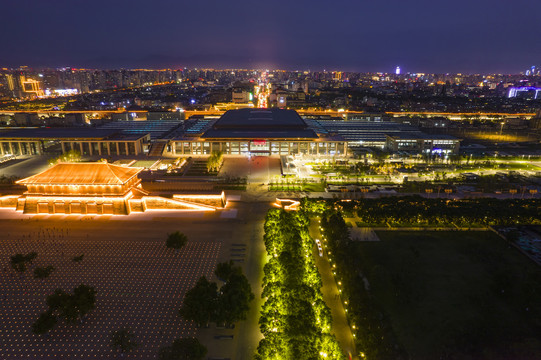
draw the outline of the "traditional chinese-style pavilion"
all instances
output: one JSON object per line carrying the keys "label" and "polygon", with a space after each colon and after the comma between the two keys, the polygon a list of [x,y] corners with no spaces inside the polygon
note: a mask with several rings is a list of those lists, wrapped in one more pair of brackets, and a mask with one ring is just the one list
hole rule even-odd
{"label": "traditional chinese-style pavilion", "polygon": [[125,215],[134,212],[143,212],[148,209],[189,210],[214,210],[224,206],[224,195],[210,196],[203,203],[198,199],[165,198],[157,196],[149,196],[148,192],[142,189],[138,174],[144,169],[121,166],[100,162],[98,163],[60,163],[40,173],[16,182],[26,186],[28,190],[22,196],[17,199],[17,209],[29,214],[87,214],[110,215]]}

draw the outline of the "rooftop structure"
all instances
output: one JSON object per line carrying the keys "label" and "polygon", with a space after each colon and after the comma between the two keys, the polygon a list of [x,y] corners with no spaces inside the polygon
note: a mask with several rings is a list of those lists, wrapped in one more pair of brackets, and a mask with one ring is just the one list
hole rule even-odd
{"label": "rooftop structure", "polygon": [[139,135],[150,134],[150,139],[159,139],[170,134],[183,125],[183,120],[171,119],[163,119],[161,120],[148,120],[144,121],[122,120],[114,121],[103,125],[98,129],[103,130],[112,130],[126,134]]}
{"label": "rooftop structure", "polygon": [[346,140],[350,147],[373,147],[383,149],[386,143],[386,135],[394,134],[413,133],[421,133],[418,129],[408,125],[391,122],[370,122],[362,120],[350,120],[346,121],[338,120],[305,120],[314,128],[319,129],[329,134],[337,134]]}
{"label": "rooftop structure", "polygon": [[303,129],[307,127],[305,121],[300,117],[296,111],[292,110],[286,110],[274,108],[268,109],[258,108],[260,109],[244,109],[227,111],[215,124],[214,127],[218,129],[243,129],[247,128],[252,129],[273,129],[276,127],[291,129]]}
{"label": "rooftop structure", "polygon": [[453,136],[442,134],[428,134],[420,132],[413,132],[411,133],[403,133],[386,135],[386,149],[393,152],[404,151],[412,151],[420,153],[437,154],[441,154],[445,155],[458,153],[461,140]]}
{"label": "rooftop structure", "polygon": [[218,138],[263,138],[286,139],[293,138],[316,139],[318,137],[313,130],[309,128],[305,121],[293,110],[275,109],[250,109],[232,110],[227,112],[213,124],[212,128],[206,131],[201,137],[205,139]]}
{"label": "rooftop structure", "polygon": [[18,181],[16,182],[27,186],[32,185],[123,185],[127,183],[141,172],[143,168],[137,168],[125,167],[101,162],[103,163],[60,163],[40,173]]}

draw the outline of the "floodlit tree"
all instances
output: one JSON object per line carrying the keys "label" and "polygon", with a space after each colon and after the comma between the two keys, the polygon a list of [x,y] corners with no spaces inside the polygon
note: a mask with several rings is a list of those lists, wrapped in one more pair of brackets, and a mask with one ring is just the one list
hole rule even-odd
{"label": "floodlit tree", "polygon": [[38,267],[34,269],[34,278],[40,279],[44,279],[48,277],[55,269],[53,266],[48,266],[46,267]]}
{"label": "floodlit tree", "polygon": [[81,161],[81,154],[79,151],[75,150],[70,150],[66,152],[55,158],[51,158],[49,161],[49,165],[54,165],[61,162],[76,162]]}
{"label": "floodlit tree", "polygon": [[182,306],[179,312],[182,317],[187,320],[191,320],[195,322],[200,326],[206,326],[209,322],[213,320],[217,305],[217,286],[215,282],[210,282],[203,276],[198,281],[194,287],[187,292],[184,298]]}
{"label": "floodlit tree", "polygon": [[206,347],[201,344],[196,338],[181,338],[173,341],[172,345],[163,347],[159,351],[159,360],[203,360],[207,352]]}
{"label": "floodlit tree", "polygon": [[111,338],[110,345],[115,351],[119,351],[123,354],[131,351],[135,349],[139,344],[134,340],[135,336],[128,328],[122,328],[118,330],[111,333]]}
{"label": "floodlit tree", "polygon": [[212,153],[207,160],[207,164],[206,162],[208,172],[214,171],[218,171],[220,168],[223,162],[223,152],[221,151],[214,151],[216,152],[212,152]]}
{"label": "floodlit tree", "polygon": [[[269,210],[265,223],[265,246],[270,259],[264,267],[263,288],[262,297],[266,299],[261,310],[261,316],[259,321],[260,329],[264,336],[259,345],[255,356],[256,360],[285,358],[292,359],[313,359],[328,358],[341,360],[345,358],[341,352],[335,337],[330,337],[332,320],[330,310],[322,299],[321,288],[321,278],[311,255],[313,242],[308,233],[309,220],[307,214],[316,211],[319,205],[314,203],[311,209],[303,207],[301,211],[294,213],[276,209]],[[242,281],[236,280],[234,274],[222,288],[220,298],[233,300],[229,303],[223,302],[231,308],[230,312],[242,312],[242,309],[235,309],[232,303],[242,304],[243,300],[239,294],[244,294]]]}
{"label": "floodlit tree", "polygon": [[166,241],[166,245],[168,248],[177,249],[177,250],[181,248],[186,244],[187,240],[188,240],[186,235],[177,231],[176,232],[169,234],[168,233],[168,237]]}

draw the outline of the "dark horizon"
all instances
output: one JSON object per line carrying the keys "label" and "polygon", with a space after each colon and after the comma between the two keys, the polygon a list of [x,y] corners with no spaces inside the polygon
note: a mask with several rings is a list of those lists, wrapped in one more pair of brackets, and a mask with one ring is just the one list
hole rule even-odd
{"label": "dark horizon", "polygon": [[512,2],[481,0],[474,2],[463,0],[446,3],[421,0],[412,5],[398,0],[389,0],[384,3],[353,3],[337,0],[330,5],[322,1],[275,2],[271,5],[240,0],[232,4],[209,1],[187,3],[158,0],[150,4],[141,0],[109,2],[101,0],[90,2],[59,0],[54,4],[33,0],[24,0],[3,5],[5,16],[0,26],[0,66],[13,68],[23,65],[32,67],[117,68],[228,68],[347,71],[358,72],[392,72],[396,66],[410,73],[517,74],[534,65],[541,65],[541,48],[535,47],[537,15],[541,12],[541,3],[522,0]]}
{"label": "dark horizon", "polygon": [[491,72],[483,71],[477,72],[455,71],[456,72],[444,71],[431,72],[425,71],[406,71],[403,66],[397,65],[388,68],[377,70],[367,71],[352,69],[351,67],[345,68],[320,66],[316,67],[268,66],[263,62],[248,64],[244,66],[238,66],[234,65],[226,66],[218,64],[213,65],[207,64],[182,62],[185,65],[175,66],[169,63],[146,65],[151,63],[143,61],[135,63],[131,66],[124,65],[111,59],[111,65],[99,65],[99,62],[94,62],[95,66],[88,63],[84,65],[77,64],[73,65],[62,63],[58,65],[53,64],[45,65],[33,64],[29,62],[22,62],[15,65],[8,65],[0,64],[0,68],[15,70],[21,67],[27,67],[34,70],[40,70],[44,69],[57,70],[67,68],[78,70],[97,70],[104,71],[127,70],[167,70],[200,69],[221,71],[232,70],[248,70],[261,71],[265,70],[274,71],[288,71],[333,72],[337,71],[350,73],[369,74],[381,73],[394,74],[396,66],[401,66],[401,75],[408,74],[432,74],[439,75],[443,74],[480,75],[507,75],[511,76],[524,74],[524,71],[529,69],[529,66],[523,69],[515,72]]}

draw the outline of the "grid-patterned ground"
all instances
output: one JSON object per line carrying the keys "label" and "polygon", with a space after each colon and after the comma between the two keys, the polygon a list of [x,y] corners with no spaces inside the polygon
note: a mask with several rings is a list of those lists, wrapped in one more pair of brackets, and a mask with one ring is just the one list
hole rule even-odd
{"label": "grid-patterned ground", "polygon": [[[218,259],[223,240],[232,237],[227,225],[213,226],[193,223],[188,219],[170,219],[161,222],[95,221],[0,220],[0,359],[46,359],[51,358],[110,359],[116,355],[109,346],[110,332],[126,326],[134,332],[140,345],[129,357],[135,359],[156,359],[158,348],[179,337],[195,335],[195,326],[181,319],[177,312],[185,293],[202,275],[211,276]],[[58,287],[71,292],[81,282],[97,289],[97,307],[80,323],[71,325],[61,321],[47,336],[37,336],[31,333],[31,324],[46,309],[45,298]],[[35,250],[39,254],[33,265],[21,276],[9,267],[9,257],[17,253],[27,253]],[[191,241],[179,252],[165,248],[165,234],[178,230],[185,232]],[[42,280],[32,278],[33,267],[53,265],[56,269],[49,278]],[[72,262],[71,258],[83,254],[85,259],[79,263]]]}

